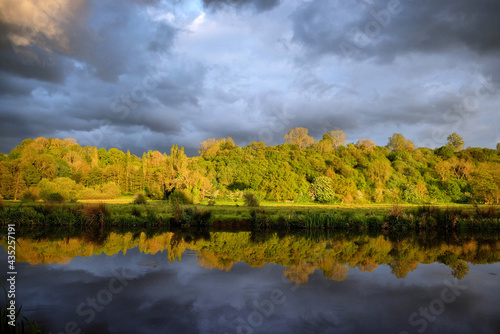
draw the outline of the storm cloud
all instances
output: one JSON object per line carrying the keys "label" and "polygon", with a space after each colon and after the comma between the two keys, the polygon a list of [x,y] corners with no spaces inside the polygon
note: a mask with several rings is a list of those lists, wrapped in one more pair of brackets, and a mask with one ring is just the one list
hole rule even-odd
{"label": "storm cloud", "polygon": [[469,146],[495,147],[500,138],[500,32],[500,4],[493,0],[466,1],[368,0],[363,1],[313,0],[264,1],[260,0],[121,1],[9,0],[0,5],[0,152],[7,153],[25,138],[47,137],[76,138],[80,144],[127,149],[138,155],[150,149],[168,153],[172,144],[184,145],[190,155],[196,154],[199,143],[209,138],[233,137],[242,147],[253,141],[263,141],[269,145],[282,144],[284,134],[293,127],[304,126],[317,139],[330,130],[343,129],[350,143],[368,137],[383,146],[394,132],[402,133],[419,146],[438,147],[444,144],[449,133],[458,132]]}

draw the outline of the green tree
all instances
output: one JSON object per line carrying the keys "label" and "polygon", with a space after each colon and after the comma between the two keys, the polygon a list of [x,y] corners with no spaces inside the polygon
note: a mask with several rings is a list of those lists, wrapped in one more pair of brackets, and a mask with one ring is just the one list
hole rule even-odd
{"label": "green tree", "polygon": [[452,133],[454,134],[450,134],[447,138],[448,142],[446,145],[448,147],[452,148],[454,152],[457,152],[463,149],[464,145],[464,142],[461,136],[460,136],[456,133]]}
{"label": "green tree", "polygon": [[315,178],[312,187],[314,195],[316,201],[323,203],[327,203],[332,202],[335,198],[335,193],[332,187],[332,180],[325,176],[320,176]]}
{"label": "green tree", "polygon": [[391,151],[411,151],[415,149],[415,147],[413,143],[405,138],[402,134],[396,133],[391,137],[390,136],[387,146]]}

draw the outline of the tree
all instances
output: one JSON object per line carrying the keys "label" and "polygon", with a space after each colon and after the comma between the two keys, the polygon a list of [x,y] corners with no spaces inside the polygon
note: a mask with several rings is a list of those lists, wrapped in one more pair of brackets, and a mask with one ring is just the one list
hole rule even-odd
{"label": "tree", "polygon": [[333,149],[337,149],[342,146],[345,146],[347,143],[347,139],[344,131],[340,130],[332,130],[323,135],[323,139],[327,139],[331,142],[331,146]]}
{"label": "tree", "polygon": [[200,143],[199,149],[198,152],[201,156],[202,155],[211,147],[215,144],[216,144],[216,140],[215,138],[211,138],[209,139],[204,141]]}
{"label": "tree", "polygon": [[391,137],[390,136],[387,146],[391,151],[411,151],[415,149],[415,147],[413,143],[405,138],[402,134],[396,133]]}
{"label": "tree", "polygon": [[454,152],[457,152],[463,149],[464,145],[464,142],[462,138],[457,133],[453,133],[447,137],[448,143],[447,142],[446,146],[452,148]]}
{"label": "tree", "polygon": [[375,142],[369,139],[359,139],[355,145],[358,148],[364,150],[371,150],[374,146],[375,148]]}
{"label": "tree", "polygon": [[308,129],[301,127],[296,127],[295,129],[291,129],[284,137],[287,143],[294,144],[292,145],[296,145],[301,149],[309,146],[313,144],[314,140],[314,138],[313,137],[308,135]]}
{"label": "tree", "polygon": [[496,148],[499,153],[500,153],[500,142],[498,143],[497,144]]}
{"label": "tree", "polygon": [[335,193],[332,187],[332,180],[325,176],[320,176],[315,178],[312,187],[316,201],[324,203],[332,202],[335,198]]}

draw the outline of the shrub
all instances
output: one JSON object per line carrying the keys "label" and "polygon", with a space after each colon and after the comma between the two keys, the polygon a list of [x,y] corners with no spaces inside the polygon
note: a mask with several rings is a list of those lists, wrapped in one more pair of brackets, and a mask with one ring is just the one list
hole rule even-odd
{"label": "shrub", "polygon": [[488,206],[488,207],[484,209],[480,209],[480,208],[476,206],[475,208],[476,212],[476,214],[478,217],[487,218],[492,218],[496,217],[497,213],[497,211],[495,207],[493,206]]}
{"label": "shrub", "polygon": [[191,204],[193,203],[192,200],[189,195],[184,192],[184,191],[175,189],[170,195],[169,198],[171,204],[177,205],[186,204]]}
{"label": "shrub", "polygon": [[181,209],[179,206],[174,213],[174,221],[184,227],[207,227],[211,225],[212,221],[212,212],[208,210],[200,210],[196,208],[189,208]]}
{"label": "shrub", "polygon": [[58,193],[62,196],[64,200],[69,200],[78,197],[80,191],[81,185],[76,184],[74,180],[64,177],[60,177],[50,181],[47,179],[43,179],[39,182],[38,186],[40,190],[39,195],[43,200],[49,199],[50,194],[54,193]]}
{"label": "shrub", "polygon": [[260,206],[260,202],[258,198],[256,197],[254,193],[248,192],[246,192],[243,196],[245,205],[249,207],[258,207]]}
{"label": "shrub", "polygon": [[65,200],[64,196],[59,193],[55,192],[57,193],[51,193],[46,196],[45,201],[48,203],[55,204],[59,204],[64,202]]}
{"label": "shrub", "polygon": [[143,205],[147,203],[147,199],[145,195],[141,193],[140,193],[136,195],[134,200],[133,203],[134,204],[139,205]]}
{"label": "shrub", "polygon": [[98,186],[94,188],[84,188],[81,193],[81,197],[85,199],[111,199],[118,198],[121,193],[119,186],[112,182],[108,182],[108,183]]}
{"label": "shrub", "polygon": [[134,206],[131,211],[131,215],[135,217],[141,217],[142,213],[140,209],[135,206]]}
{"label": "shrub", "polygon": [[101,204],[93,205],[88,205],[83,208],[82,213],[83,214],[85,218],[87,223],[91,225],[94,224],[104,224],[106,220],[110,215],[110,210],[106,207],[104,203],[99,203]]}
{"label": "shrub", "polygon": [[315,196],[315,200],[321,203],[325,203],[332,202],[335,198],[335,193],[332,187],[332,180],[325,176],[320,176],[315,178],[312,187]]}
{"label": "shrub", "polygon": [[209,199],[208,202],[208,206],[215,206],[216,202],[215,199]]}
{"label": "shrub", "polygon": [[21,201],[24,202],[33,202],[39,199],[38,193],[40,192],[35,189],[31,188],[25,191],[24,191],[21,197]]}

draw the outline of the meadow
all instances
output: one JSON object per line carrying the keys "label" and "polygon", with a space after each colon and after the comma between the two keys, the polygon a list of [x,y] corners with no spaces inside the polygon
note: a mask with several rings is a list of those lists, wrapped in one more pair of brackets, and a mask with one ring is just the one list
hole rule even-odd
{"label": "meadow", "polygon": [[467,230],[500,231],[500,211],[497,206],[460,204],[436,205],[431,206],[406,204],[396,205],[379,204],[362,205],[346,204],[330,205],[311,203],[296,203],[262,202],[254,207],[246,206],[243,201],[220,201],[186,205],[172,204],[167,201],[149,201],[145,204],[133,204],[133,197],[123,197],[118,199],[94,201],[87,200],[76,203],[52,204],[41,202],[33,202],[5,201],[0,214],[0,224],[5,225],[12,222],[24,225],[49,226],[53,225],[62,226],[76,225],[81,226],[159,226],[181,228],[212,228],[219,225],[226,229],[264,229],[285,230],[308,229],[338,229],[383,231],[436,230]]}

